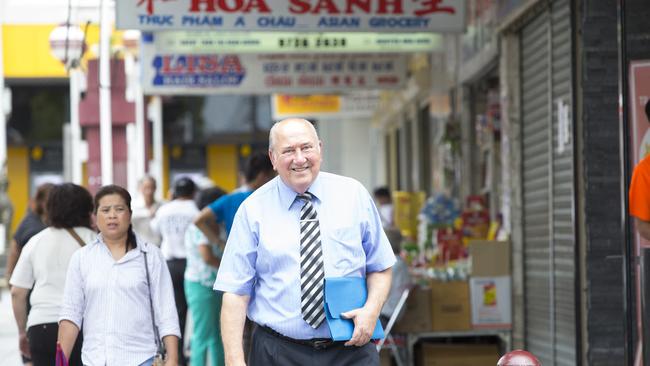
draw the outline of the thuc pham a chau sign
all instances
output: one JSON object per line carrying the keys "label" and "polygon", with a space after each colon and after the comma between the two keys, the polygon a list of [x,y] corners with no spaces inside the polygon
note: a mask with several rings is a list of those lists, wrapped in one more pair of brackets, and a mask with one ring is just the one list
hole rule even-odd
{"label": "thuc pham a chau sign", "polygon": [[465,26],[465,0],[118,0],[116,4],[116,19],[117,27],[123,29],[158,30],[199,30],[327,32],[335,31],[348,32],[362,31],[369,32],[424,32],[463,33]]}

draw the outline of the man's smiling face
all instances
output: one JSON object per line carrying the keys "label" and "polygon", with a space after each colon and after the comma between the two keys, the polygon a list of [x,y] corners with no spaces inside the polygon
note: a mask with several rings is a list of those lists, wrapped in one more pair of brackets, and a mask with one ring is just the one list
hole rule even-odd
{"label": "man's smiling face", "polygon": [[273,136],[273,146],[270,147],[270,158],[274,168],[278,173],[285,184],[286,184],[298,193],[304,193],[316,178],[320,170],[321,158],[321,142],[319,141],[314,129],[308,121],[299,119],[290,119],[278,123],[272,132]]}

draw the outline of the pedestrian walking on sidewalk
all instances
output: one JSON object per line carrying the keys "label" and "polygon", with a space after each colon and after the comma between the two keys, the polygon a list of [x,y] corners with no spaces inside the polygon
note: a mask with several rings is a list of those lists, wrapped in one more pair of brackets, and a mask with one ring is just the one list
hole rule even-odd
{"label": "pedestrian walking on sidewalk", "polygon": [[60,314],[58,339],[64,354],[68,357],[83,325],[82,361],[85,366],[151,366],[162,339],[167,353],[165,366],[177,366],[178,360],[177,346],[180,332],[169,271],[159,248],[140,240],[133,231],[131,225],[131,197],[124,188],[114,185],[110,185],[101,188],[96,194],[94,201],[97,227],[100,231],[95,240],[72,255],[68,269],[62,309]]}
{"label": "pedestrian walking on sidewalk", "polygon": [[[219,328],[222,294],[212,289],[220,263],[222,251],[218,244],[211,241],[192,223],[185,232],[185,245],[187,253],[187,264],[185,272],[185,293],[192,321],[193,331],[190,341],[191,349],[191,366],[220,366],[224,365],[223,347]],[[197,195],[196,200],[197,208],[201,209],[226,193],[219,188],[214,187],[201,190]]]}
{"label": "pedestrian walking on sidewalk", "polygon": [[178,346],[179,360],[179,365],[184,366],[186,362],[183,352],[183,341],[186,325],[187,305],[184,287],[184,277],[186,265],[185,232],[199,212],[193,200],[197,187],[193,180],[188,177],[181,177],[175,183],[173,189],[173,200],[164,204],[159,208],[151,222],[152,231],[159,234],[162,238],[160,247],[170,272],[173,285],[175,302],[181,331],[181,341]]}
{"label": "pedestrian walking on sidewalk", "polygon": [[[383,229],[380,216],[368,191],[358,182],[352,179],[320,171],[322,145],[312,124],[304,119],[289,119],[276,123],[271,129],[269,141],[269,155],[278,176],[252,193],[239,207],[227,242],[214,289],[224,292],[221,321],[226,361],[228,365],[245,365],[242,336],[246,316],[257,324],[252,335],[252,346],[248,361],[250,365],[278,366],[305,365],[316,366],[349,365],[379,365],[379,357],[374,345],[369,342],[391,284],[391,268],[396,261]],[[368,291],[367,301],[363,307],[342,314],[354,321],[354,331],[349,341],[333,342],[324,313],[324,277],[365,277]]]}
{"label": "pedestrian walking on sidewalk", "polygon": [[[21,354],[32,358],[33,366],[51,366],[55,357],[59,315],[62,303],[68,264],[74,252],[84,245],[95,240],[96,234],[90,229],[93,205],[91,194],[84,188],[70,182],[52,187],[46,204],[47,220],[50,226],[31,238],[23,249],[10,281],[14,313],[19,332],[19,343]],[[81,346],[80,337],[70,358],[70,365],[82,365],[80,356]],[[28,294],[31,288],[31,309],[27,317],[26,306]]]}

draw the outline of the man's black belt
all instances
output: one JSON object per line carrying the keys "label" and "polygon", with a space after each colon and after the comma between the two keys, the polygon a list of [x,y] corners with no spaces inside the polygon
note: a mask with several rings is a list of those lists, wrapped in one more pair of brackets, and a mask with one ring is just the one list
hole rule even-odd
{"label": "man's black belt", "polygon": [[321,350],[337,346],[342,346],[346,342],[342,341],[335,341],[330,338],[323,338],[301,339],[296,339],[283,335],[268,327],[258,324],[257,326],[266,332],[271,335],[293,343],[301,345],[308,346],[317,350]]}

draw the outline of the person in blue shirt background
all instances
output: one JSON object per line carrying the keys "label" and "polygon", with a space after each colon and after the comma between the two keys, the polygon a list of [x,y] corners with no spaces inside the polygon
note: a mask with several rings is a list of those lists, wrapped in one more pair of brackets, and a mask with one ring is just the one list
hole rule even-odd
{"label": "person in blue shirt background", "polygon": [[252,154],[247,163],[245,172],[246,184],[246,189],[230,193],[219,198],[201,210],[194,220],[194,223],[209,240],[214,243],[222,243],[219,234],[218,227],[214,224],[223,224],[226,231],[226,238],[230,231],[235,214],[241,203],[255,190],[276,176],[268,156],[264,153],[259,152]]}
{"label": "person in blue shirt background", "polygon": [[[322,144],[312,124],[308,120],[294,118],[278,122],[271,128],[269,142],[269,156],[279,176],[258,189],[245,200],[237,211],[213,289],[224,292],[221,319],[226,365],[245,365],[242,336],[246,316],[256,324],[252,337],[252,346],[248,361],[250,365],[379,365],[378,352],[369,341],[381,309],[388,295],[395,257],[383,230],[380,216],[368,191],[357,180],[320,171]],[[303,313],[304,300],[301,294],[301,264],[305,263],[301,258],[301,243],[309,234],[301,235],[301,221],[317,221],[316,230],[321,252],[318,259],[325,277],[365,277],[369,295],[364,306],[341,315],[354,320],[355,327],[352,337],[348,342],[333,342],[327,322],[305,320]],[[300,218],[302,208],[308,206],[307,199],[316,211],[316,219]],[[314,301],[318,310],[324,305],[320,296],[320,302]],[[321,279],[314,282],[322,285]]]}

